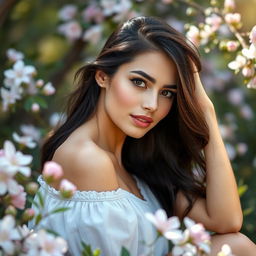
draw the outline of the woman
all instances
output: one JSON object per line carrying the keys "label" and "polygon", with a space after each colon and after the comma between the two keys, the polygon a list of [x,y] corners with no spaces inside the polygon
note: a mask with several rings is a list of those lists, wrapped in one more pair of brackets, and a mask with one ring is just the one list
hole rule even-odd
{"label": "woman", "polygon": [[[42,152],[42,164],[50,160],[58,162],[63,168],[65,177],[76,185],[79,191],[69,201],[59,199],[57,190],[47,185],[40,176],[41,191],[45,197],[47,211],[60,207],[71,207],[68,212],[53,215],[42,222],[42,226],[55,230],[67,240],[72,255],[80,255],[81,241],[103,250],[101,255],[120,255],[121,246],[125,246],[134,256],[151,251],[143,242],[149,244],[156,236],[155,230],[145,218],[144,213],[149,211],[154,212],[159,208],[164,208],[169,216],[176,215],[182,218],[188,216],[197,222],[201,222],[207,229],[219,233],[212,238],[212,255],[216,255],[224,243],[229,243],[235,255],[256,255],[256,247],[250,240],[238,232],[242,224],[242,213],[234,175],[219,131],[213,104],[206,94],[199,78],[200,62],[196,49],[178,32],[164,22],[156,18],[140,17],[127,21],[112,34],[95,61],[81,68],[77,74],[78,86],[71,96],[68,105],[67,120],[44,144]],[[160,239],[153,249],[153,255],[165,255],[168,251],[167,242]],[[59,184],[53,184],[56,189]]]}

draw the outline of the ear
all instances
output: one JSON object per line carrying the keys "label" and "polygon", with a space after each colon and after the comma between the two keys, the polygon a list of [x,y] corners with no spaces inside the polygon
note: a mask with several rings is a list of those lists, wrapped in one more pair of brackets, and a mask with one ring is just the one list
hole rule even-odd
{"label": "ear", "polygon": [[103,88],[106,88],[108,86],[109,82],[109,76],[101,70],[97,70],[95,74],[95,79],[99,86]]}

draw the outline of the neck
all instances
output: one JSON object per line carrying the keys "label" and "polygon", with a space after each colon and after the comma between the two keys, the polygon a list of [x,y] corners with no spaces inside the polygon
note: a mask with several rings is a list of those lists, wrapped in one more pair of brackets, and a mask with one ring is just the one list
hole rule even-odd
{"label": "neck", "polygon": [[98,105],[94,119],[96,126],[97,131],[96,136],[97,144],[105,150],[113,154],[121,165],[121,152],[126,136],[126,134],[117,127],[106,112],[104,104],[104,91],[102,91],[98,102]]}

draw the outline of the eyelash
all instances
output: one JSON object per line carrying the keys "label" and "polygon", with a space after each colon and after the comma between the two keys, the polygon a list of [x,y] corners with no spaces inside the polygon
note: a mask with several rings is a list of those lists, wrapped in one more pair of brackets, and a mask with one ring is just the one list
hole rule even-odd
{"label": "eyelash", "polygon": [[[135,78],[131,79],[131,80],[135,86],[142,88],[146,88],[146,83],[143,79],[139,78]],[[161,92],[167,92],[172,94],[170,96],[166,96],[162,95],[167,98],[172,98],[175,94],[175,93],[169,90],[164,90]],[[138,85],[136,82],[139,82],[137,81],[144,83],[145,86]]]}

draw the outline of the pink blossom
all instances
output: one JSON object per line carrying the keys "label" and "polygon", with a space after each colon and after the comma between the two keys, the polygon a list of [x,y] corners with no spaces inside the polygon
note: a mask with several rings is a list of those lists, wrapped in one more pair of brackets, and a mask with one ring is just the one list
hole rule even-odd
{"label": "pink blossom", "polygon": [[51,82],[47,82],[49,83],[46,83],[42,90],[43,93],[48,96],[51,95],[53,95],[55,92],[56,91]]}
{"label": "pink blossom", "polygon": [[103,13],[101,9],[95,5],[90,5],[83,11],[82,16],[84,17],[85,21],[89,22],[93,22],[93,21],[97,23],[101,23],[103,21],[104,17]]}
{"label": "pink blossom", "polygon": [[196,46],[199,46],[200,42],[200,32],[198,28],[196,26],[192,25],[191,27],[190,25],[188,32],[187,31],[186,35],[190,41],[191,40]]}
{"label": "pink blossom", "polygon": [[235,1],[233,0],[225,0],[224,3],[224,9],[228,11],[233,11],[235,8]]}
{"label": "pink blossom", "polygon": [[63,171],[61,166],[57,163],[53,161],[49,161],[44,164],[44,165],[42,173],[44,178],[47,183],[50,183],[59,179],[63,176]]}
{"label": "pink blossom", "polygon": [[250,40],[250,44],[251,43],[256,46],[256,24],[252,29],[249,36]]}
{"label": "pink blossom", "polygon": [[178,218],[176,216],[168,218],[167,217],[166,212],[162,209],[158,209],[155,214],[150,213],[146,213],[145,216],[156,228],[158,231],[159,232],[168,239],[170,240],[175,239],[181,239],[181,231],[177,229],[180,227],[180,223]]}
{"label": "pink blossom", "polygon": [[11,204],[17,208],[20,209],[24,209],[26,200],[26,192],[24,192],[24,187],[20,185],[19,186],[19,192],[17,194],[11,195]]}
{"label": "pink blossom", "polygon": [[72,197],[75,192],[77,189],[77,188],[74,184],[69,181],[65,179],[63,179],[60,184],[60,190],[61,194],[64,198],[68,198]]}
{"label": "pink blossom", "polygon": [[59,29],[59,32],[66,36],[70,41],[72,41],[76,40],[80,38],[82,34],[82,29],[79,23],[75,21],[70,21],[68,22],[63,24],[59,26],[58,31]]}
{"label": "pink blossom", "polygon": [[210,253],[210,248],[209,244],[210,240],[210,236],[208,232],[207,232],[202,224],[198,223],[196,224],[194,221],[187,217],[185,217],[184,220],[185,226],[186,226],[189,233],[190,239],[192,239],[192,243],[199,247],[199,248],[208,254]]}
{"label": "pink blossom", "polygon": [[41,88],[44,84],[44,81],[42,79],[38,79],[36,82],[36,86],[37,88]]}
{"label": "pink blossom", "polygon": [[207,17],[205,20],[206,24],[207,24],[211,26],[211,29],[213,32],[217,30],[220,26],[222,22],[222,19],[217,15],[215,14],[211,14],[213,15]]}
{"label": "pink blossom", "polygon": [[75,5],[69,4],[67,5],[66,5],[62,8],[61,9],[59,12],[59,17],[60,19],[65,21],[70,20],[75,17],[75,16],[77,12],[77,7]]}
{"label": "pink blossom", "polygon": [[7,50],[7,57],[10,61],[15,62],[19,60],[22,60],[24,58],[24,54],[23,53],[16,50],[12,48],[11,48]]}
{"label": "pink blossom", "polygon": [[33,103],[31,107],[31,111],[35,113],[38,112],[39,112],[40,108],[40,105],[37,103]]}
{"label": "pink blossom", "polygon": [[255,71],[254,67],[252,66],[245,66],[244,68],[243,66],[242,73],[244,77],[252,77],[254,75]]}
{"label": "pink blossom", "polygon": [[32,219],[33,219],[33,218],[35,215],[35,210],[31,208],[26,209],[23,213],[22,218],[22,219],[25,223],[26,222]]}
{"label": "pink blossom", "polygon": [[228,41],[226,44],[227,49],[229,52],[233,52],[236,51],[239,45],[240,44],[236,41]]}
{"label": "pink blossom", "polygon": [[247,88],[251,88],[256,89],[256,77],[253,77],[249,82],[247,85]]}
{"label": "pink blossom", "polygon": [[100,25],[95,25],[89,28],[89,29],[85,31],[83,38],[86,41],[88,41],[92,43],[93,44],[97,44],[99,41],[101,37],[102,33],[102,26]]}
{"label": "pink blossom", "polygon": [[241,14],[239,13],[227,13],[225,16],[225,21],[230,24],[235,25],[237,25],[241,20]]}

